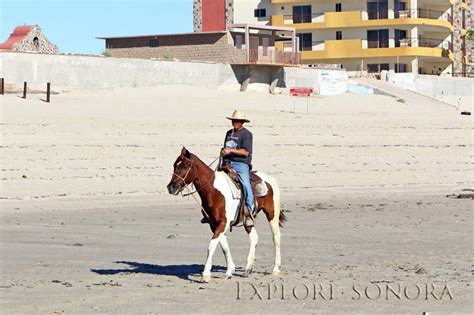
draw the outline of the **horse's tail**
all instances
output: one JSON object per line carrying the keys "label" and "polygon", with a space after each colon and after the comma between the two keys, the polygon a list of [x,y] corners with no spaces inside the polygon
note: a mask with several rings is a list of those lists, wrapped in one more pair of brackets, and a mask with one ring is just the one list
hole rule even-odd
{"label": "horse's tail", "polygon": [[279,226],[282,227],[283,227],[283,224],[281,224],[287,221],[287,218],[282,209],[280,209],[279,220]]}
{"label": "horse's tail", "polygon": [[269,176],[269,181],[272,187],[273,192],[274,196],[273,198],[274,204],[274,216],[278,216],[279,226],[279,227],[283,227],[283,223],[287,221],[288,220],[284,212],[281,208],[281,196],[280,189],[278,185],[278,184],[274,178]]}

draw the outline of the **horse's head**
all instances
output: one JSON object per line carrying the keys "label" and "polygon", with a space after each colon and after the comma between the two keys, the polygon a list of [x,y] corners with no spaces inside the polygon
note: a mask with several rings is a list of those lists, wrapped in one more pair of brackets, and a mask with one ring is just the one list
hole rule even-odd
{"label": "horse's head", "polygon": [[181,153],[176,160],[173,165],[174,171],[170,181],[167,187],[170,194],[178,195],[187,185],[194,181],[195,175],[194,161],[192,160],[190,152],[183,146]]}

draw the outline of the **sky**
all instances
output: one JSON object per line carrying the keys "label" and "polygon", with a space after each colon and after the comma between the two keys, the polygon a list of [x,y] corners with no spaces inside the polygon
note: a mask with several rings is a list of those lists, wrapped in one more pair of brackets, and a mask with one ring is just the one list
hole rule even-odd
{"label": "sky", "polygon": [[106,42],[95,37],[181,33],[193,31],[193,0],[40,0],[0,0],[0,43],[4,42],[16,26],[25,25],[39,25],[47,38],[59,48],[60,52],[66,53],[100,54],[104,49]]}

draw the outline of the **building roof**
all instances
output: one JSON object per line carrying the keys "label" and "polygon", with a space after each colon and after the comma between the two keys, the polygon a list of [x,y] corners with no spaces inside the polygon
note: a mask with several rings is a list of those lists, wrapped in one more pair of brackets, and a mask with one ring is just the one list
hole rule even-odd
{"label": "building roof", "polygon": [[25,25],[23,26],[19,26],[14,29],[13,33],[11,33],[9,37],[4,43],[0,44],[0,49],[7,50],[11,50],[15,44],[22,41],[34,27],[35,26],[29,25]]}
{"label": "building roof", "polygon": [[158,37],[183,36],[187,36],[192,35],[196,36],[204,34],[223,34],[227,32],[225,31],[214,31],[210,32],[196,32],[184,33],[164,34],[143,35],[124,36],[106,37],[96,37],[96,39],[115,39],[134,38],[143,38],[154,37]]}

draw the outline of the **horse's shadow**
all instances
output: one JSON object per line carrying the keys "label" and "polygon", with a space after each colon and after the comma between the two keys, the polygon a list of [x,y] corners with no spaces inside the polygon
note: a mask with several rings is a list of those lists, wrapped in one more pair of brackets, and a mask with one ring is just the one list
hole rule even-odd
{"label": "horse's shadow", "polygon": [[[178,265],[159,265],[128,261],[116,261],[115,263],[128,265],[128,266],[133,268],[113,269],[91,269],[91,271],[97,274],[102,275],[131,274],[135,274],[137,273],[159,275],[174,276],[181,279],[193,281],[190,277],[195,276],[200,276],[205,266],[201,264],[192,264],[188,265],[184,264]],[[214,265],[212,269],[213,272],[225,272],[226,267],[218,265]]]}

